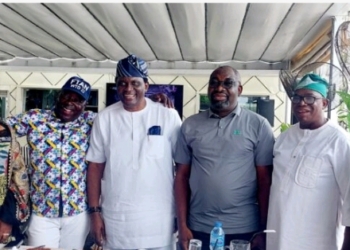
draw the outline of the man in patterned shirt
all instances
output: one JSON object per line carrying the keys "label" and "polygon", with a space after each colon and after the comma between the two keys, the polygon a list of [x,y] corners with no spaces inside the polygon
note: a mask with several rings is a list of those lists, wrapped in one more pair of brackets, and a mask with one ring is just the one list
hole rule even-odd
{"label": "man in patterned shirt", "polygon": [[50,110],[33,109],[18,115],[7,118],[7,122],[15,131],[18,136],[27,136],[27,140],[30,147],[30,154],[31,166],[29,166],[29,174],[31,181],[30,193],[33,213],[30,220],[28,232],[28,244],[33,246],[42,245],[53,248],[74,249],[83,249],[84,243],[89,230],[89,219],[87,214],[86,189],[86,176],[87,164],[85,160],[91,128],[96,114],[89,111],[84,111],[91,89],[90,84],[78,77],[72,77],[64,85],[54,108]]}

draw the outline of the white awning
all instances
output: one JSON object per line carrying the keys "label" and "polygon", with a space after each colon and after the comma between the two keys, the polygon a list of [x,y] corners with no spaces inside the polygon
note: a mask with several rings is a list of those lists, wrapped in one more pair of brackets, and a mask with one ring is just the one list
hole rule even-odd
{"label": "white awning", "polygon": [[14,66],[97,67],[116,67],[114,63],[130,54],[135,54],[149,62],[149,67],[155,69],[213,69],[219,63],[225,63],[241,69],[278,69],[288,67],[288,62],[313,41],[325,27],[331,16],[346,13],[350,5],[345,3],[165,3],[2,3],[0,7],[0,66]]}

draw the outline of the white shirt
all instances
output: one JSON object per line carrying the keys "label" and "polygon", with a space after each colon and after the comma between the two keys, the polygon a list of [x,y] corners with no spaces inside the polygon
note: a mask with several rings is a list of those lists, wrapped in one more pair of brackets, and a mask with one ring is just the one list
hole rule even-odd
{"label": "white shirt", "polygon": [[276,234],[267,234],[267,250],[333,250],[340,249],[342,230],[341,223],[345,226],[350,226],[350,138],[348,133],[337,124],[329,120],[325,125],[315,130],[299,129],[299,123],[294,125],[277,138],[274,148],[274,166],[270,198],[267,229],[276,229]]}
{"label": "white shirt", "polygon": [[[150,248],[166,246],[173,243],[174,217],[175,217],[174,208],[173,183],[174,178],[173,155],[177,138],[181,124],[181,120],[176,110],[167,108],[146,98],[146,106],[143,110],[135,112],[129,112],[124,109],[121,102],[111,105],[98,114],[93,126],[90,145],[86,160],[98,163],[106,163],[101,186],[101,199],[102,213],[106,227],[107,247],[121,249]],[[148,135],[149,128],[157,125],[161,127],[161,135]]]}

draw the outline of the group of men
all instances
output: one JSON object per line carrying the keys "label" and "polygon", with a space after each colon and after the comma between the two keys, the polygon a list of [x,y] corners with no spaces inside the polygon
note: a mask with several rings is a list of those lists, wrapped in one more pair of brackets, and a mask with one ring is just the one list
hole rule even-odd
{"label": "group of men", "polygon": [[[31,110],[6,120],[7,124],[20,136],[27,136],[31,162],[28,171],[30,179],[30,195],[32,210],[28,232],[28,244],[67,249],[82,249],[89,229],[97,245],[104,249],[147,249],[166,250],[175,249],[176,236],[175,217],[177,221],[179,247],[187,250],[190,239],[201,239],[203,249],[209,249],[210,232],[216,221],[221,221],[226,235],[225,246],[233,239],[243,239],[251,241],[251,249],[270,250],[309,250],[350,249],[350,166],[347,160],[350,155],[350,137],[340,126],[324,117],[323,109],[327,107],[327,82],[316,74],[307,74],[296,85],[292,99],[292,109],[299,122],[275,139],[271,127],[266,119],[255,113],[239,106],[238,99],[243,89],[238,71],[228,66],[222,66],[214,70],[210,76],[208,87],[210,109],[187,118],[183,123],[175,110],[144,97],[149,85],[147,65],[141,58],[132,55],[118,62],[115,81],[121,102],[115,103],[97,114],[84,110],[91,88],[87,82],[77,76],[67,80],[53,110]],[[0,212],[0,241],[8,242],[13,231],[13,225],[7,220],[3,220],[3,208]],[[266,229],[275,229],[275,234],[255,234]],[[341,223],[346,227],[340,243]]]}

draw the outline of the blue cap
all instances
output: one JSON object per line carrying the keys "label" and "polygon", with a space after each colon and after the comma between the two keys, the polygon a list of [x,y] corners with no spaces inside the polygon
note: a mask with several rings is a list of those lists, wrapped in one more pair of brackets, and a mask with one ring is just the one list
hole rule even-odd
{"label": "blue cap", "polygon": [[75,76],[76,77],[71,77],[63,86],[61,90],[64,91],[71,91],[76,93],[81,96],[84,100],[88,100],[90,95],[91,89],[91,85],[83,79]]}
{"label": "blue cap", "polygon": [[215,222],[215,227],[222,227],[222,222],[218,221]]}

